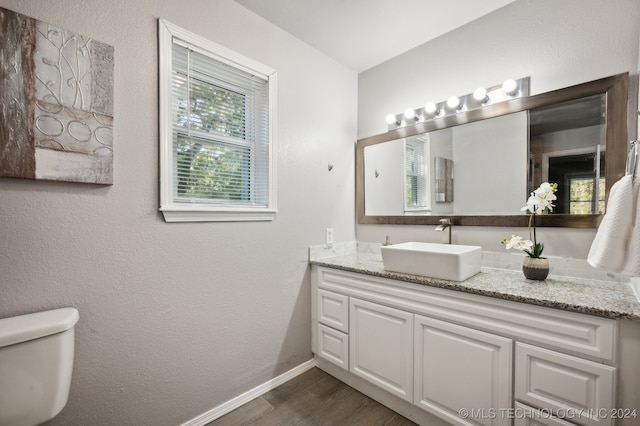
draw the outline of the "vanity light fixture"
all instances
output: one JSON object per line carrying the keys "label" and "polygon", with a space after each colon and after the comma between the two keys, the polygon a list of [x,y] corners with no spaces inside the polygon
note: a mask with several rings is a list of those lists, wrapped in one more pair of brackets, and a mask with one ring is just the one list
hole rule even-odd
{"label": "vanity light fixture", "polygon": [[482,105],[485,105],[489,103],[490,99],[485,88],[481,87],[475,90],[473,94],[473,98],[479,103]]}
{"label": "vanity light fixture", "polygon": [[426,103],[424,109],[425,113],[431,115],[435,117],[439,116],[441,113],[441,111],[435,103],[430,101]]}
{"label": "vanity light fixture", "polygon": [[404,112],[404,118],[407,120],[412,120],[416,122],[420,121],[421,118],[419,114],[414,110],[410,108],[407,108]]}
{"label": "vanity light fixture", "polygon": [[413,110],[409,108],[400,114],[388,114],[386,118],[389,130],[443,118],[476,109],[487,107],[501,102],[508,101],[529,95],[529,77],[525,77],[517,80],[509,79],[502,84],[491,87],[481,87],[477,89],[472,93],[462,96],[452,96],[448,100],[440,102],[427,102],[424,107]]}
{"label": "vanity light fixture", "polygon": [[512,79],[508,79],[503,82],[502,86],[502,90],[508,95],[514,97],[518,95],[519,90],[518,85],[516,81]]}
{"label": "vanity light fixture", "polygon": [[386,117],[386,121],[388,125],[394,125],[398,127],[399,127],[403,124],[401,120],[398,120],[396,116],[393,114],[388,114]]}
{"label": "vanity light fixture", "polygon": [[460,100],[460,98],[455,96],[451,96],[447,101],[447,106],[450,110],[454,110],[459,111],[462,109],[463,105]]}

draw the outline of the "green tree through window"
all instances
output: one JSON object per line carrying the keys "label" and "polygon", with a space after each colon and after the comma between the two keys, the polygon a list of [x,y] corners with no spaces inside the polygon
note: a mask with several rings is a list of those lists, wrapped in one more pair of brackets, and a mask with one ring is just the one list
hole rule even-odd
{"label": "green tree through window", "polygon": [[177,76],[182,80],[189,83],[187,89],[177,96],[176,102],[178,106],[176,124],[177,180],[176,191],[178,198],[228,201],[248,201],[250,196],[251,149],[246,143],[245,119],[246,115],[246,95],[221,88],[207,82],[188,78],[185,74]]}
{"label": "green tree through window", "polygon": [[[583,214],[604,213],[605,205],[605,178],[600,178],[599,183],[598,200],[594,200],[595,195],[594,186],[594,179],[590,177],[577,177],[575,178],[570,178],[570,191],[569,198],[570,214]],[[595,203],[598,207],[594,206]]]}

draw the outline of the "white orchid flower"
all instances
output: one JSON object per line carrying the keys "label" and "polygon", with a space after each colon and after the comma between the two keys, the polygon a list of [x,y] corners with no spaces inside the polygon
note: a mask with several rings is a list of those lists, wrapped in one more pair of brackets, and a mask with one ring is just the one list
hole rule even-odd
{"label": "white orchid flower", "polygon": [[504,239],[502,244],[505,244],[505,248],[508,249],[514,248],[520,250],[528,250],[533,246],[533,242],[530,240],[523,240],[521,236],[512,235],[510,239]]}
{"label": "white orchid flower", "polygon": [[529,224],[529,240],[524,240],[518,236],[512,235],[510,239],[504,238],[501,242],[506,245],[506,249],[515,248],[523,251],[533,258],[540,258],[544,248],[544,244],[537,242],[535,230],[535,215],[541,215],[548,211],[551,212],[555,206],[553,203],[557,198],[555,194],[558,186],[557,183],[544,182],[535,190],[531,193],[525,206],[521,208],[521,211],[530,213]]}
{"label": "white orchid flower", "polygon": [[534,213],[536,210],[538,202],[538,198],[533,195],[533,192],[532,195],[529,197],[525,206],[521,208],[521,211],[527,211],[530,213]]}
{"label": "white orchid flower", "polygon": [[534,191],[530,195],[525,206],[521,208],[522,211],[526,211],[530,213],[543,214],[547,211],[552,211],[555,206],[552,202],[558,199],[554,193],[557,191],[557,184],[549,184],[548,182],[544,182]]}

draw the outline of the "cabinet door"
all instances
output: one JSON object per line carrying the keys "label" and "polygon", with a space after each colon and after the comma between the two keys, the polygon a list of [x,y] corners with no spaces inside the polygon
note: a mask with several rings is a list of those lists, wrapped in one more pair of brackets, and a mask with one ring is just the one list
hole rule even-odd
{"label": "cabinet door", "polygon": [[[510,420],[503,412],[512,406],[511,376],[512,354],[512,341],[513,340],[434,319],[415,315],[415,344],[414,366],[415,372],[414,403],[425,410],[455,425],[480,425],[495,426],[510,425]],[[464,418],[459,415],[466,409]]]}
{"label": "cabinet door", "polygon": [[350,301],[349,339],[350,347],[350,371],[401,398],[412,402],[413,380],[413,314],[369,302],[356,299],[352,297]]}
{"label": "cabinet door", "polygon": [[588,426],[611,426],[614,420],[607,415],[614,406],[615,368],[553,351],[521,343],[516,343],[516,356],[515,391],[517,399],[532,406],[559,412],[580,413],[571,422]]}

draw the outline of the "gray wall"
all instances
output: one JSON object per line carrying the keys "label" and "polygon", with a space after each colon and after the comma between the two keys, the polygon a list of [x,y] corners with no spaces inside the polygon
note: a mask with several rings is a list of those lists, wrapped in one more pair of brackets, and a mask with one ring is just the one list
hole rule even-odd
{"label": "gray wall", "polygon": [[[429,100],[439,102],[454,94],[461,95],[471,93],[479,86],[494,86],[509,78],[531,77],[531,94],[536,94],[624,72],[638,75],[640,4],[637,0],[519,0],[494,12],[360,74],[358,96],[358,138],[386,132],[385,116],[389,113],[398,113],[408,108],[420,108]],[[538,231],[538,239],[545,243],[545,254],[585,259],[596,230],[584,229],[546,229]],[[357,225],[356,234],[359,241],[382,242],[388,234],[394,242],[413,241],[440,241],[434,227]],[[527,229],[511,229],[492,227],[458,227],[453,230],[454,243],[482,245],[485,250],[502,252],[501,239],[514,233],[525,234]],[[634,138],[636,122],[630,124]],[[526,193],[522,194],[522,206],[526,201]]]}
{"label": "gray wall", "polygon": [[[0,0],[1,6],[115,46],[115,83],[114,186],[100,186],[0,178],[0,318],[63,306],[76,306],[80,311],[73,382],[68,405],[53,424],[96,425],[178,425],[310,359],[310,282],[306,248],[324,241],[325,228],[334,227],[336,241],[354,240],[354,141],[356,137],[357,75],[229,0],[109,0]],[[157,21],[160,17],[278,70],[278,214],[275,221],[266,223],[166,224],[158,212]],[[326,168],[329,161],[335,165],[330,173]]]}

